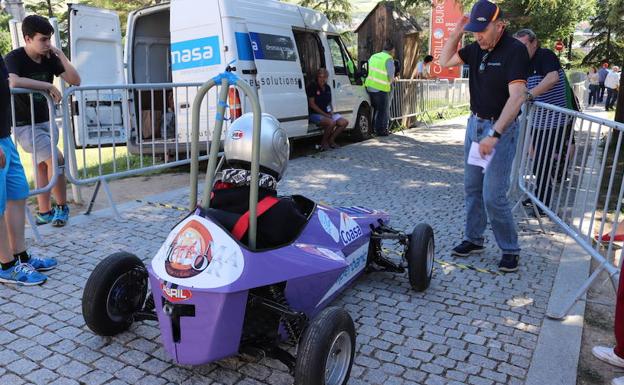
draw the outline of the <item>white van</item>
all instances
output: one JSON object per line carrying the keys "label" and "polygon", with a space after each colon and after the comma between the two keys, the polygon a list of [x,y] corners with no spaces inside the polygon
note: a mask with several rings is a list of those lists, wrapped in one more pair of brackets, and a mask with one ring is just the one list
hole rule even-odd
{"label": "white van", "polygon": [[[295,5],[271,0],[174,0],[135,11],[129,15],[125,47],[123,51],[118,16],[113,12],[77,4],[70,5],[69,34],[71,59],[81,75],[83,86],[96,85],[154,83],[201,83],[224,71],[229,62],[239,77],[257,89],[263,111],[275,115],[291,139],[320,134],[320,129],[309,121],[306,85],[313,80],[317,69],[323,67],[328,69],[334,109],[350,121],[348,128],[356,139],[363,140],[370,136],[371,108],[367,93],[356,76],[349,76],[347,63],[352,60],[336,29],[322,13]],[[78,145],[89,145],[89,131],[98,127],[131,127],[128,142],[131,148],[146,142],[138,140],[137,116],[141,116],[141,106],[148,98],[164,101],[164,94],[146,94],[138,104],[138,92],[112,92],[84,92],[74,113],[84,111],[91,119],[75,117],[74,122]],[[182,112],[189,109],[196,89],[187,89],[184,96],[175,94],[176,132],[178,142],[186,143],[189,113]],[[94,108],[101,107],[102,101],[116,106],[117,111],[98,118],[107,122],[92,122]],[[213,118],[216,106],[211,105],[209,113],[202,113],[204,127],[213,125],[206,120]],[[125,134],[121,134],[110,138],[124,144]],[[247,103],[230,100],[230,104],[242,104],[243,112],[247,111]],[[127,115],[136,118],[129,125],[123,121]],[[130,101],[129,107],[121,102],[125,97]]]}

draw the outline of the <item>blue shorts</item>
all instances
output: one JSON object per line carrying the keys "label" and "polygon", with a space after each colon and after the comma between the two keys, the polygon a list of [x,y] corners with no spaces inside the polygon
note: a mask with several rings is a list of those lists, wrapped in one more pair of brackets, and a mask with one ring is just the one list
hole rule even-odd
{"label": "blue shorts", "polygon": [[[320,124],[321,120],[326,117],[320,114],[312,113],[314,114],[310,114],[309,119],[309,121],[315,124]],[[333,113],[331,118],[334,123],[343,117],[341,115],[337,113]]]}
{"label": "blue shorts", "polygon": [[29,194],[29,186],[25,176],[24,169],[20,161],[19,155],[10,135],[9,137],[0,139],[0,147],[4,153],[6,160],[4,167],[0,169],[0,216],[4,215],[7,200],[19,200],[26,199]]}

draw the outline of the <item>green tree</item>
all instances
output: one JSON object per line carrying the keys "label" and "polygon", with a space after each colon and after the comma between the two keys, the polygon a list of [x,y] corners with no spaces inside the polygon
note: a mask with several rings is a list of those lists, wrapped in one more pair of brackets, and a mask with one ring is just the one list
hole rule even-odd
{"label": "green tree", "polygon": [[11,50],[12,46],[10,34],[9,29],[9,21],[12,17],[7,13],[1,10],[0,15],[0,55],[4,56]]}
{"label": "green tree", "polygon": [[624,26],[621,21],[622,16],[624,16],[624,0],[599,0],[596,15],[591,20],[591,26],[590,31],[595,35],[581,44],[585,46],[593,47],[583,60],[583,64],[588,65],[596,65],[602,62],[612,62],[624,64]]}
{"label": "green tree", "polygon": [[350,0],[300,0],[299,5],[317,10],[323,13],[328,17],[329,21],[335,24],[343,23],[348,24],[351,22],[351,14],[352,6]]}
{"label": "green tree", "polygon": [[[504,17],[510,21],[509,31],[514,31],[521,28],[532,28],[543,42],[548,43],[552,41],[569,37],[574,31],[578,23],[593,14],[595,6],[595,0],[588,1],[584,0],[500,0],[499,5],[504,12]],[[421,6],[430,2],[426,0],[400,0],[401,4],[406,7]],[[476,0],[457,0],[466,12],[469,12]]]}
{"label": "green tree", "polygon": [[126,0],[122,1],[116,0],[83,0],[82,3],[96,7],[103,8],[115,11],[120,17],[122,35],[125,35],[127,19],[128,14],[133,11],[144,7],[158,4],[162,2],[162,0]]}

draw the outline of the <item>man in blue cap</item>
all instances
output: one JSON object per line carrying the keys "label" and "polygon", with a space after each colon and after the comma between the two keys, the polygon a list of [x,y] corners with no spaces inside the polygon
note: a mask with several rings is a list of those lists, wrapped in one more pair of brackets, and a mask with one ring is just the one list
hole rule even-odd
{"label": "man in blue cap", "polygon": [[[491,2],[481,0],[473,6],[470,16],[463,16],[445,44],[440,56],[440,64],[447,67],[458,66],[464,63],[469,65],[469,79],[471,116],[468,120],[465,143],[465,204],[467,217],[463,242],[454,248],[452,254],[463,257],[484,251],[484,233],[489,220],[498,245],[503,252],[498,269],[503,272],[517,271],[520,251],[516,226],[511,210],[511,205],[507,196],[518,128],[517,117],[527,94],[526,86],[529,57],[524,45],[506,33],[506,23],[498,6]],[[486,168],[467,163],[471,147],[477,148],[481,157],[493,156]],[[475,42],[463,48],[457,49],[465,31],[473,33]]]}

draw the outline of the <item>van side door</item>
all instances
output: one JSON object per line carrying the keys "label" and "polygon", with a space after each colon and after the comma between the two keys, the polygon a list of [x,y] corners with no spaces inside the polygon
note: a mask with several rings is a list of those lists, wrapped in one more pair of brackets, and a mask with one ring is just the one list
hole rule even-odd
{"label": "van side door", "polygon": [[125,84],[123,61],[123,51],[119,16],[113,11],[72,3],[69,8],[69,33],[71,61],[80,75],[83,86],[91,86],[112,85],[109,89],[98,91],[78,91],[75,95],[76,102],[73,106],[73,116],[74,134],[77,147],[95,146],[126,143],[127,134],[124,122],[128,116],[127,92],[117,89],[112,86]]}
{"label": "van side door", "polygon": [[[358,99],[354,91],[355,81],[352,82],[349,71],[355,68],[355,65],[352,61],[344,45],[338,35],[333,35],[327,34],[328,53],[331,59],[331,63],[327,65],[331,76],[330,77],[329,83],[332,88],[332,99],[335,111],[350,121],[350,126],[352,126],[355,120],[353,109],[358,105]],[[351,73],[351,77],[355,79],[354,73]],[[351,68],[349,61],[353,64]]]}
{"label": "van side door", "polygon": [[292,30],[286,26],[269,25],[248,23],[248,29],[255,63],[257,71],[256,80],[262,111],[274,115],[281,123],[282,128],[286,130],[289,137],[306,135],[308,126],[308,107],[304,81],[294,36]]}

